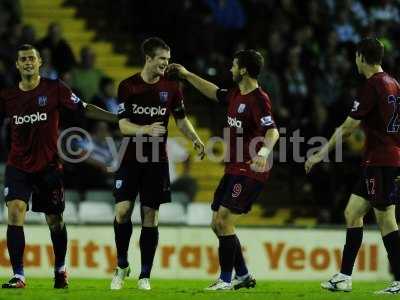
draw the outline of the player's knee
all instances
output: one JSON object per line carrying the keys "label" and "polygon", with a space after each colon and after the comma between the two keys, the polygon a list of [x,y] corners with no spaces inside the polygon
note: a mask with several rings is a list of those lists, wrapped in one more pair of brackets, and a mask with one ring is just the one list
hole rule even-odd
{"label": "player's knee", "polygon": [[149,227],[154,227],[158,226],[158,219],[156,214],[154,213],[146,213],[143,215],[142,226]]}
{"label": "player's knee", "polygon": [[226,229],[227,229],[227,225],[224,218],[220,217],[218,217],[213,220],[212,228],[214,228],[217,235],[219,235],[225,233]]}
{"label": "player's knee", "polygon": [[8,205],[8,223],[12,225],[19,225],[23,222],[26,209],[26,204],[21,202],[10,202]]}
{"label": "player's knee", "polygon": [[117,222],[121,224],[129,222],[130,218],[131,218],[131,214],[129,209],[117,209],[116,212],[116,218]]}
{"label": "player's knee", "polygon": [[384,214],[380,215],[376,215],[376,220],[379,227],[382,233],[385,234],[398,230],[398,226],[396,221],[395,216],[394,216],[387,214]]}
{"label": "player's knee", "polygon": [[347,207],[346,208],[344,212],[344,216],[346,221],[346,224],[351,226],[358,225],[358,223],[362,222],[362,218],[353,210]]}
{"label": "player's knee", "polygon": [[61,231],[64,225],[63,218],[61,215],[46,215],[46,221],[50,230],[53,232]]}

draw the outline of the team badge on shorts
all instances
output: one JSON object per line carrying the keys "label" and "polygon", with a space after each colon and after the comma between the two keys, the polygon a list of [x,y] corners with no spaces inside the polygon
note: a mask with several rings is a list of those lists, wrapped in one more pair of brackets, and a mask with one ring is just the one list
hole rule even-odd
{"label": "team badge on shorts", "polygon": [[47,96],[39,96],[38,99],[38,105],[39,107],[43,107],[46,106],[48,101],[46,100],[48,99]]}
{"label": "team badge on shorts", "polygon": [[163,103],[167,102],[168,98],[168,92],[162,91],[163,92],[159,92],[160,101]]}
{"label": "team badge on shorts", "polygon": [[242,190],[242,185],[239,183],[238,183],[234,185],[233,188],[232,196],[233,198],[237,198],[240,194]]}
{"label": "team badge on shorts", "polygon": [[122,185],[123,181],[121,180],[116,180],[115,185],[116,189],[120,189]]}
{"label": "team badge on shorts", "polygon": [[7,187],[5,187],[4,190],[4,195],[5,197],[8,196],[9,192],[9,188]]}

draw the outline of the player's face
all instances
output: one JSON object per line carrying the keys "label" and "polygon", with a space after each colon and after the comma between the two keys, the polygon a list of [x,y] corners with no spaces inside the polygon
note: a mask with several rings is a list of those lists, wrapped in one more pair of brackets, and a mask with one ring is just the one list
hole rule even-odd
{"label": "player's face", "polygon": [[39,73],[39,69],[41,65],[42,64],[41,59],[36,50],[32,49],[32,50],[19,51],[18,53],[18,57],[16,62],[16,66],[22,76],[31,76],[38,75]]}
{"label": "player's face", "polygon": [[239,68],[237,59],[235,58],[233,61],[231,69],[232,77],[234,82],[238,83],[242,80],[243,76],[242,76]]}
{"label": "player's face", "polygon": [[163,76],[166,69],[169,63],[170,57],[170,51],[163,49],[157,49],[153,58],[152,58],[148,56],[146,62],[146,63],[149,68],[151,72],[157,76]]}

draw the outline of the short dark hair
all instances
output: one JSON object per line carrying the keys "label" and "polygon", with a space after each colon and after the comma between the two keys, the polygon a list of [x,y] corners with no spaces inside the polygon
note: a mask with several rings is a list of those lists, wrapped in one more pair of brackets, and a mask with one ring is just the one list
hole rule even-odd
{"label": "short dark hair", "polygon": [[40,53],[39,52],[33,45],[29,44],[24,44],[20,45],[17,49],[16,54],[17,57],[16,58],[18,59],[19,52],[22,51],[35,50],[38,56],[40,56]]}
{"label": "short dark hair", "polygon": [[372,65],[381,65],[382,63],[383,58],[384,54],[384,45],[378,39],[374,38],[363,38],[357,45],[357,53],[363,56],[367,64]]}
{"label": "short dark hair", "polygon": [[264,58],[258,51],[251,49],[248,50],[242,50],[238,52],[234,55],[234,60],[235,58],[237,59],[237,63],[239,68],[246,68],[247,72],[248,72],[249,76],[256,79],[260,73],[263,67],[264,63]]}
{"label": "short dark hair", "polygon": [[141,47],[141,51],[143,56],[149,56],[153,58],[155,56],[155,52],[157,49],[161,49],[165,50],[170,51],[170,47],[160,38],[156,37],[150,37],[142,42]]}

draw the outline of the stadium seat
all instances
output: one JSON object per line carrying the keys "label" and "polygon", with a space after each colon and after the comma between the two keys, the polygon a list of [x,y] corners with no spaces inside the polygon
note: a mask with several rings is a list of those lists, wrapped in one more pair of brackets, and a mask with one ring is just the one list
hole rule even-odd
{"label": "stadium seat", "polygon": [[114,212],[112,206],[108,203],[102,202],[86,201],[81,203],[79,209],[79,219],[81,223],[104,224],[112,224],[114,217]]}
{"label": "stadium seat", "polygon": [[45,215],[42,213],[32,212],[31,210],[27,212],[26,215],[25,223],[28,224],[46,224],[46,222]]}
{"label": "stadium seat", "polygon": [[170,203],[164,204],[160,207],[159,214],[159,223],[162,224],[181,224],[185,223],[186,217],[185,210],[183,205],[179,203],[175,203]]}
{"label": "stadium seat", "polygon": [[210,225],[211,223],[212,215],[212,211],[210,207],[210,204],[202,203],[190,203],[188,207],[187,214],[187,224],[190,225]]}
{"label": "stadium seat", "polygon": [[87,190],[85,197],[85,201],[92,202],[105,202],[110,204],[113,203],[114,198],[112,193],[111,191],[101,190],[89,190],[88,192]]}
{"label": "stadium seat", "polygon": [[65,189],[64,195],[66,204],[67,202],[71,202],[76,204],[79,204],[81,200],[81,195],[78,191],[74,190],[68,190],[70,189],[66,190]]}
{"label": "stadium seat", "polygon": [[64,220],[67,224],[77,224],[79,223],[78,212],[78,207],[76,203],[71,201],[66,201],[65,205],[65,209],[63,214]]}

